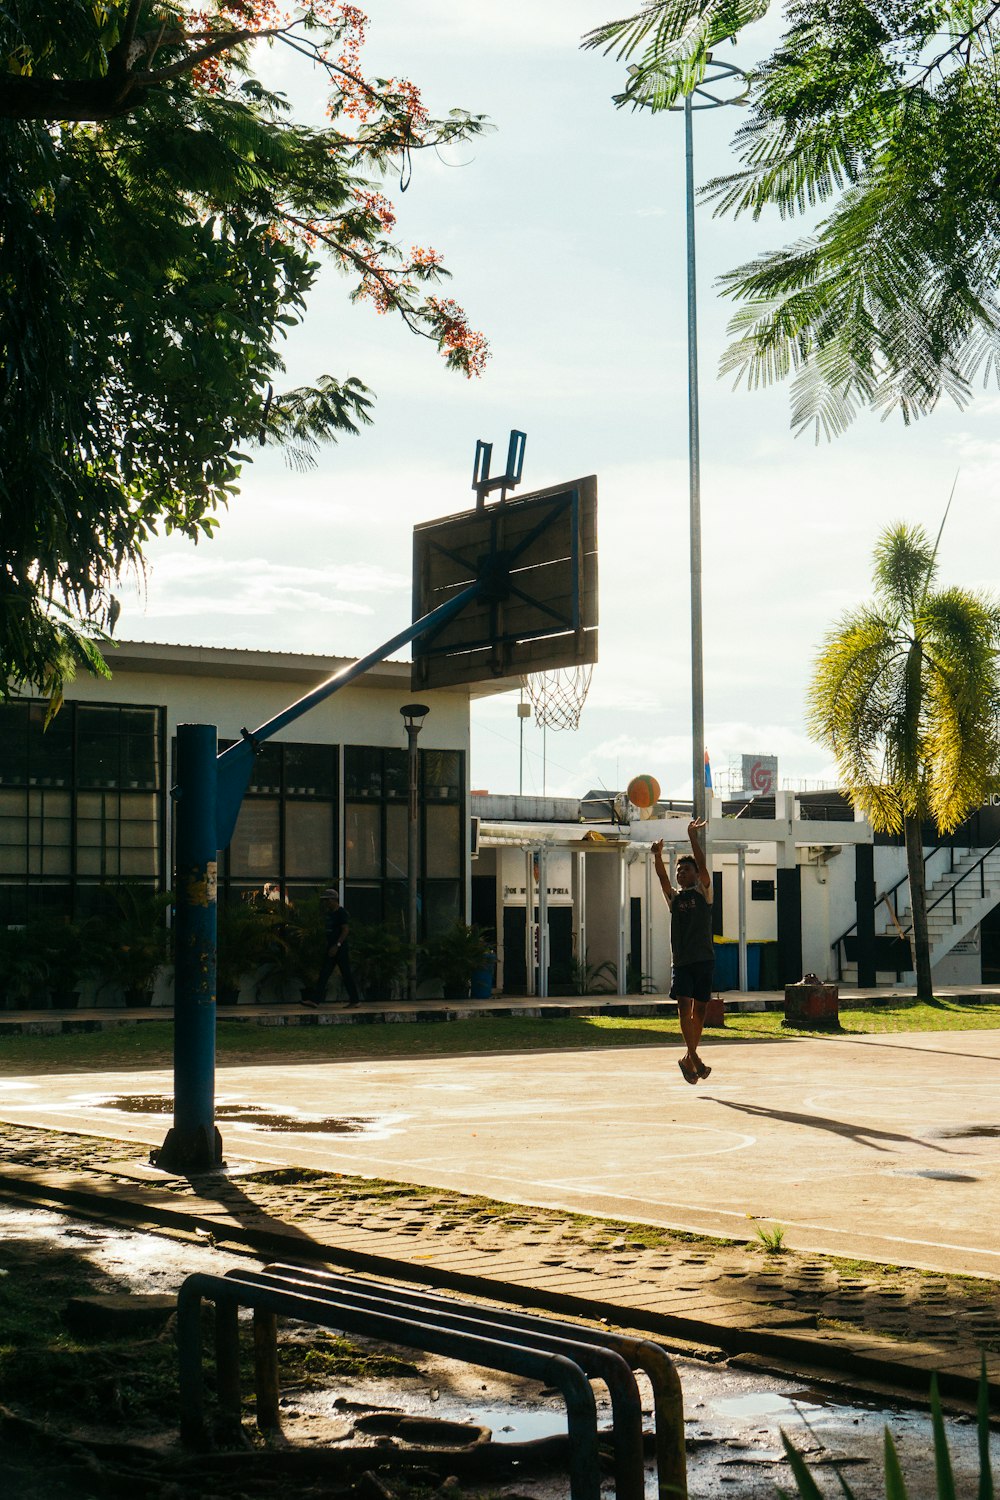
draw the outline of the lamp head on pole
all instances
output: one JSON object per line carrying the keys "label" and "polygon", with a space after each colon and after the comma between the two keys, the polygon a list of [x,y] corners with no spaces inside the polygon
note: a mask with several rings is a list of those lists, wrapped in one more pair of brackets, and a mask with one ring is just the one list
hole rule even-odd
{"label": "lamp head on pole", "polygon": [[422,726],[423,720],[430,711],[429,706],[417,703],[402,706],[399,711],[403,717],[405,727],[408,733],[412,731],[418,732]]}

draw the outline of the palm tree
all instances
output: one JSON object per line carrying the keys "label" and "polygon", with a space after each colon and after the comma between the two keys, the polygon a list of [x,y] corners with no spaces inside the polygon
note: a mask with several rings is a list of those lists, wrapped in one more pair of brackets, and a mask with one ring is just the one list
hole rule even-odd
{"label": "palm tree", "polygon": [[1000,640],[1000,608],[992,598],[958,588],[935,590],[937,542],[932,546],[922,528],[899,523],[883,531],[874,552],[875,601],[845,615],[827,637],[817,659],[808,697],[808,721],[811,735],[833,751],[847,793],[878,832],[903,833],[909,878],[918,999],[932,1000],[922,825],[931,818],[941,832],[950,832],[976,808],[998,781],[1000,697],[996,653]]}

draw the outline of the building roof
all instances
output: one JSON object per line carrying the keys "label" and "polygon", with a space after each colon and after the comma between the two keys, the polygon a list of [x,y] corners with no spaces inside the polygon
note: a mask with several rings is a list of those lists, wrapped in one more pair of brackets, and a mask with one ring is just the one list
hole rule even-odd
{"label": "building roof", "polygon": [[[284,652],[259,649],[173,644],[122,639],[102,648],[112,672],[135,672],[298,682],[314,685],[354,664],[356,657]],[[409,692],[411,667],[408,661],[392,658],[376,663],[356,680],[357,684]],[[472,699],[510,690],[517,686],[517,680],[499,679],[493,681],[435,689]]]}

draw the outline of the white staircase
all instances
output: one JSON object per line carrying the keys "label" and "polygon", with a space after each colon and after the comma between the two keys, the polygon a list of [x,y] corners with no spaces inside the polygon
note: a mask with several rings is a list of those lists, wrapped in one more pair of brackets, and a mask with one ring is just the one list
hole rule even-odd
{"label": "white staircase", "polygon": [[[1000,903],[1000,850],[994,850],[984,857],[980,851],[972,850],[955,859],[954,868],[939,876],[928,888],[927,895],[930,960],[932,969]],[[890,936],[896,931],[883,904],[879,909],[884,923],[879,930]],[[912,916],[908,905],[896,912],[900,925],[905,930],[911,926]]]}
{"label": "white staircase", "polygon": [[[928,886],[927,895],[931,971],[1000,903],[1000,848],[985,854],[979,849],[955,855],[953,866],[934,878]],[[876,937],[893,937],[899,934],[885,902],[881,901],[875,910]],[[911,927],[912,917],[908,902],[908,882],[900,885],[900,894],[906,893],[906,903],[895,910],[899,928],[905,932]],[[857,963],[844,961],[841,970],[841,981],[850,984],[857,983]],[[903,974],[904,981],[912,982],[912,975]]]}

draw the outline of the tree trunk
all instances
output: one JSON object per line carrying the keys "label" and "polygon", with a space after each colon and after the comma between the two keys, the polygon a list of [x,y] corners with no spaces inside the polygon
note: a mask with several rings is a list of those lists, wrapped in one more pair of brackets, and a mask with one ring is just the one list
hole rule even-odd
{"label": "tree trunk", "polygon": [[923,858],[922,825],[919,817],[904,818],[904,833],[909,881],[912,924],[912,938],[916,976],[916,998],[927,1003],[933,1000],[927,913],[925,870]]}

